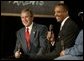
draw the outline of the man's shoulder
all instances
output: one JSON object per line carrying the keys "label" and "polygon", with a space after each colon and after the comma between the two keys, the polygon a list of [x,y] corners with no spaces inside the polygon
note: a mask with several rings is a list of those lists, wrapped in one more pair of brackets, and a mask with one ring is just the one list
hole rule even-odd
{"label": "man's shoulder", "polygon": [[78,28],[78,27],[77,23],[72,19],[70,18],[66,21],[65,25],[66,23],[67,27]]}
{"label": "man's shoulder", "polygon": [[35,24],[38,28],[42,28],[47,26],[45,25],[39,24],[35,23]]}
{"label": "man's shoulder", "polygon": [[20,28],[17,32],[18,33],[24,30],[24,27]]}
{"label": "man's shoulder", "polygon": [[68,20],[69,24],[72,24],[77,25],[75,21],[73,19],[69,18]]}

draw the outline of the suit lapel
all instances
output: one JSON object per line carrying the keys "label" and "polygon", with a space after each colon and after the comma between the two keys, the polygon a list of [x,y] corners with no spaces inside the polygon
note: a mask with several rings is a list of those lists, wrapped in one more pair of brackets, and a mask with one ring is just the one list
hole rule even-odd
{"label": "suit lapel", "polygon": [[25,36],[25,28],[23,28],[21,35],[22,33],[22,38],[21,36],[22,40],[22,44],[26,47],[23,48],[27,49],[27,46]]}
{"label": "suit lapel", "polygon": [[60,36],[64,34],[64,33],[67,28],[66,29],[67,25],[68,23],[69,25],[70,18],[68,18],[65,22],[63,26],[58,35],[59,35],[58,38],[60,38]]}
{"label": "suit lapel", "polygon": [[65,31],[65,27],[66,28],[68,23],[70,20],[70,18],[68,18],[65,22],[63,26],[61,32],[64,28]]}
{"label": "suit lapel", "polygon": [[36,24],[34,22],[32,27],[31,34],[31,43],[34,39],[34,37],[36,33]]}

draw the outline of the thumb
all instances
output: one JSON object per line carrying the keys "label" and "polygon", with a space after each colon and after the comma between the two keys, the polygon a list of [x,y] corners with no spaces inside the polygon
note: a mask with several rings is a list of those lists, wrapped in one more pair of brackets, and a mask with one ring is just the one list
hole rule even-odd
{"label": "thumb", "polygon": [[22,54],[20,51],[20,56]]}

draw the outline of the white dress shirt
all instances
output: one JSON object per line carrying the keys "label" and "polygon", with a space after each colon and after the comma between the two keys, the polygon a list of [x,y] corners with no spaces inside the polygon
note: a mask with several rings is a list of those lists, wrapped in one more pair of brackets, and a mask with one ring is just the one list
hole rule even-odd
{"label": "white dress shirt", "polygon": [[32,27],[33,25],[33,21],[32,24],[28,27],[25,28],[29,28],[29,34],[31,34]]}
{"label": "white dress shirt", "polygon": [[62,29],[62,28],[65,22],[69,17],[68,15],[62,22],[60,28],[61,31]]}

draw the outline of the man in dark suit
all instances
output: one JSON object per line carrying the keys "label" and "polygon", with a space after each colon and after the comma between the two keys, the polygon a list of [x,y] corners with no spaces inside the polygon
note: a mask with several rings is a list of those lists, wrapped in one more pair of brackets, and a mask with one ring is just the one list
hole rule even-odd
{"label": "man in dark suit", "polygon": [[[72,47],[68,48],[65,49],[61,51],[60,56],[54,59],[55,60],[83,60],[83,31],[82,26],[80,30],[80,31],[75,41],[75,43]],[[81,19],[83,23],[83,19],[81,14]],[[83,13],[82,12],[82,14],[83,14]],[[82,23],[81,22],[81,24],[82,24]]]}
{"label": "man in dark suit", "polygon": [[[41,56],[41,55],[46,53],[47,51],[47,47],[48,47],[46,35],[47,33],[47,27],[46,26],[37,24],[33,22],[33,18],[34,20],[33,15],[33,14],[30,9],[24,9],[23,11],[22,9],[21,16],[22,24],[26,27],[24,27],[17,32],[17,38],[15,50],[14,49],[15,58],[20,58],[22,54],[23,55],[27,56],[27,58],[30,57],[33,59],[34,58],[37,56]],[[30,35],[26,37],[29,39],[29,43],[27,40],[25,36],[26,33],[24,33],[28,30],[26,30],[28,27],[29,31],[28,29],[29,33],[28,35]],[[23,54],[21,51],[22,48]]]}
{"label": "man in dark suit", "polygon": [[51,59],[55,58],[59,56],[61,51],[67,48],[69,48],[73,46],[75,42],[75,40],[77,36],[78,32],[78,28],[74,21],[71,19],[68,13],[68,8],[65,4],[61,3],[60,3],[56,5],[54,10],[55,14],[55,18],[58,20],[56,21],[61,23],[59,34],[58,33],[58,38],[57,38],[55,46],[56,46],[54,51],[46,55],[49,59]]}

